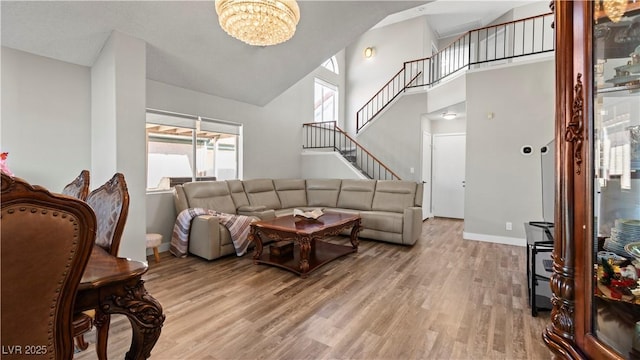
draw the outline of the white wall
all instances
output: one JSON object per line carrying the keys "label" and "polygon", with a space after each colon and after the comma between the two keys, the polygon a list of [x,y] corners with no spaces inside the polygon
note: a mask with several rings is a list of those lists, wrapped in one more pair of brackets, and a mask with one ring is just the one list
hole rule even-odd
{"label": "white wall", "polygon": [[114,31],[105,44],[91,70],[92,104],[91,131],[91,182],[95,188],[108,181],[117,171],[124,175],[130,198],[127,221],[117,255],[138,260],[145,260],[144,243],[146,228],[144,221],[138,219],[146,219],[146,139],[145,120],[146,44],[142,40]]}
{"label": "white wall", "polygon": [[453,105],[464,102],[467,98],[466,85],[466,76],[464,76],[466,70],[463,70],[452,76],[441,83],[433,87],[428,90],[428,94],[427,112],[432,113],[441,110]]}
{"label": "white wall", "polygon": [[74,65],[8,48],[2,47],[1,58],[2,72],[0,150],[9,152],[7,163],[13,174],[32,183],[41,185],[53,191],[60,191],[84,169],[90,169],[91,165],[90,137],[91,95],[90,69],[84,66]]}
{"label": "white wall", "polygon": [[[386,110],[374,121],[359,133],[356,140],[402,179],[420,181],[422,164],[421,156],[422,150],[422,114],[427,113],[427,93],[413,93],[400,96],[395,103]],[[410,172],[413,167],[413,173]]]}
{"label": "white wall", "polygon": [[301,177],[306,179],[329,178],[354,179],[367,179],[343,157],[336,152],[332,151],[306,151],[302,153],[301,173]]}
{"label": "white wall", "polygon": [[[501,67],[480,71],[472,71],[467,73],[467,144],[465,210],[465,238],[509,243],[525,245],[524,221],[542,220],[541,160],[539,149],[554,138],[554,60],[541,62]],[[523,145],[531,145],[534,151],[529,157],[521,155],[520,150]],[[513,231],[506,231],[506,222],[512,222]],[[492,120],[487,118],[488,113],[494,113]]]}
{"label": "white wall", "polygon": [[[32,183],[41,185],[57,193],[84,169],[91,170],[91,189],[95,189],[111,177],[115,171],[124,172],[131,197],[129,216],[121,244],[120,255],[144,261],[144,222],[136,219],[145,219],[145,207],[142,201],[145,197],[144,178],[145,174],[144,135],[144,57],[135,59],[137,68],[131,72],[132,67],[120,63],[122,85],[127,91],[116,91],[115,80],[116,57],[106,57],[98,61],[93,74],[90,68],[71,64],[3,47],[2,52],[2,103],[1,150],[10,152],[8,164],[14,173]],[[116,103],[114,95],[121,97],[119,114],[116,108],[102,105]],[[105,116],[122,121],[119,128],[106,120]],[[128,46],[123,51],[127,57],[135,56]],[[142,87],[135,85],[135,72],[142,81]],[[96,111],[98,122],[92,124],[92,109]],[[103,101],[92,103],[92,94]],[[138,45],[144,55],[144,43]],[[125,42],[128,37],[123,35]]]}
{"label": "white wall", "polygon": [[440,119],[436,120],[431,120],[431,130],[432,134],[460,133],[466,133],[466,117],[464,118],[458,118],[451,120]]}
{"label": "white wall", "polygon": [[[146,212],[146,219],[145,224],[147,233],[158,233],[163,235],[162,245],[160,247],[159,251],[168,251],[173,229],[173,226],[177,217],[174,203],[173,192],[166,191],[166,192],[148,193],[145,200]],[[152,254],[152,249],[147,249],[147,255]]]}
{"label": "white wall", "polygon": [[[347,90],[346,105],[346,121],[345,130],[351,134],[355,133],[356,112],[402,68],[405,61],[421,59],[431,54],[431,42],[434,37],[431,29],[427,24],[425,15],[410,20],[374,29],[367,32],[347,47],[345,58],[347,70],[346,85]],[[375,47],[375,56],[368,59],[364,58],[363,52],[366,47]]]}
{"label": "white wall", "polygon": [[264,177],[269,178],[295,178],[301,176],[302,124],[313,121],[313,112],[314,80],[315,76],[340,84],[343,80],[328,73],[325,69],[321,68],[306,76],[264,107],[259,107],[161,83],[147,79],[147,106],[150,108],[231,121],[243,124],[244,179]]}
{"label": "white wall", "polygon": [[516,7],[506,12],[494,20],[489,23],[488,26],[495,25],[503,23],[522,19],[552,12],[549,6],[550,2],[546,0],[538,0],[528,4]]}

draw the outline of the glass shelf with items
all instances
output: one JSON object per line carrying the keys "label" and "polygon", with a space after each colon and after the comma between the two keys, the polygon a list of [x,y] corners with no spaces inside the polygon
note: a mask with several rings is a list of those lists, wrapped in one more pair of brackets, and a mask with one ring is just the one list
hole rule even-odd
{"label": "glass shelf with items", "polygon": [[593,111],[592,115],[593,195],[593,298],[592,302],[593,330],[599,340],[626,358],[640,358],[640,285],[638,278],[640,263],[628,249],[636,243],[640,244],[640,11],[635,6],[617,18],[604,17],[597,4],[604,6],[602,2],[596,2],[593,36]]}

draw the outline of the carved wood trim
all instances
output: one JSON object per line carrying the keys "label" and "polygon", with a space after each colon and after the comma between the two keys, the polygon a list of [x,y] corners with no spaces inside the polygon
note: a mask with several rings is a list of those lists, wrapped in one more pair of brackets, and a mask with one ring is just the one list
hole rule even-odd
{"label": "carved wood trim", "polygon": [[582,158],[582,145],[584,140],[583,133],[584,123],[583,119],[584,97],[583,95],[582,74],[578,72],[576,80],[576,83],[574,87],[574,95],[571,120],[568,122],[565,134],[565,141],[570,142],[574,144],[573,153],[574,160],[576,167],[576,174],[581,174]]}
{"label": "carved wood trim", "polygon": [[166,317],[163,313],[161,304],[148,293],[144,286],[144,280],[138,279],[126,286],[116,294],[112,294],[103,299],[97,313],[101,312],[105,314],[127,314],[132,327],[133,335],[134,339],[129,350],[125,355],[125,359],[130,360],[146,359],[150,357],[150,353],[159,337],[164,322]]}
{"label": "carved wood trim", "polygon": [[581,173],[582,155],[581,150],[582,142],[583,120],[581,116],[583,112],[582,75],[578,75],[576,83],[574,76],[574,19],[577,2],[561,1],[551,1],[550,7],[554,10],[554,21],[556,49],[556,94],[555,149],[556,163],[555,198],[555,236],[553,255],[554,263],[550,283],[552,294],[552,306],[550,323],[543,332],[542,337],[548,348],[555,354],[556,358],[567,359],[585,359],[576,344],[576,324],[575,319],[577,310],[575,300],[575,261],[573,224],[574,212],[574,182],[577,163]]}

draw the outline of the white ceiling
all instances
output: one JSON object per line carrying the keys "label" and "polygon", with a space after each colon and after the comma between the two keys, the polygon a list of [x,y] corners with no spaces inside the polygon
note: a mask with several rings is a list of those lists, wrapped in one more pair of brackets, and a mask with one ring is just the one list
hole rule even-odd
{"label": "white ceiling", "polygon": [[255,47],[247,45],[227,35],[219,26],[213,1],[3,1],[1,3],[1,27],[2,45],[12,48],[80,65],[91,66],[111,32],[115,30],[143,40],[147,43],[147,78],[206,93],[258,105],[264,105],[270,101],[388,15],[425,3],[425,1],[299,1],[301,19],[293,39],[277,46]]}
{"label": "white ceiling", "polygon": [[266,104],[320,65],[325,60],[347,46],[363,33],[384,19],[380,26],[412,17],[426,15],[429,23],[440,37],[472,29],[477,24],[484,25],[524,1],[400,1],[360,0],[352,1],[332,0],[316,1],[298,0],[302,17],[293,39],[277,46],[255,47],[247,45],[229,36],[219,27],[213,1],[9,1],[1,0],[1,45],[35,54],[85,66],[92,65],[112,31],[118,31],[146,41],[147,78],[165,83],[256,105]]}

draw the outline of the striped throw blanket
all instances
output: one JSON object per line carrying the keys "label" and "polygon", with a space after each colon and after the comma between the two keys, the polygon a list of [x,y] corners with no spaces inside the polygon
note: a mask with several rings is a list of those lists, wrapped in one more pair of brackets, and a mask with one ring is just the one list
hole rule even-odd
{"label": "striped throw blanket", "polygon": [[201,208],[190,208],[180,212],[176,220],[173,231],[170,248],[170,252],[177,257],[186,257],[188,250],[188,241],[192,219],[200,215],[210,215],[219,217],[221,223],[229,230],[231,238],[235,248],[237,256],[241,256],[245,254],[249,245],[248,236],[251,222],[255,219],[248,216],[222,213],[207,209]]}

